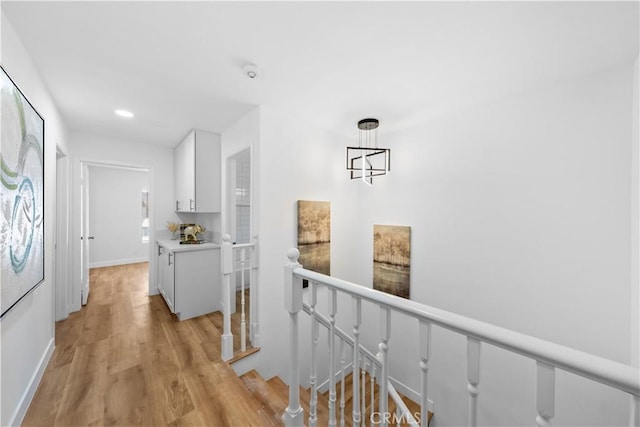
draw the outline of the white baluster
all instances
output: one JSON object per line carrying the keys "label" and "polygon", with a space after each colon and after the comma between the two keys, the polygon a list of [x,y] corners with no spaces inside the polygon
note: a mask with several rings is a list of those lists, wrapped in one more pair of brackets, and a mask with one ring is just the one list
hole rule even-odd
{"label": "white baluster", "polygon": [[329,426],[336,426],[336,395],[335,372],[336,361],[335,358],[335,326],[337,306],[337,294],[335,289],[329,289],[329,314],[330,318],[329,339],[329,413]]}
{"label": "white baluster", "polygon": [[289,369],[289,402],[283,417],[286,427],[302,427],[304,424],[304,411],[300,404],[299,388],[300,384],[299,375],[298,344],[299,346],[298,327],[298,313],[302,309],[303,295],[302,279],[293,275],[293,270],[302,266],[297,261],[300,253],[297,249],[293,248],[286,252],[290,262],[285,266],[285,281],[284,285],[285,301],[285,307],[289,314],[289,338],[290,346]]}
{"label": "white baluster", "polygon": [[537,364],[537,380],[536,399],[537,413],[536,422],[539,427],[551,426],[550,420],[555,416],[555,368],[551,365],[538,361]]}
{"label": "white baluster", "polygon": [[250,250],[250,262],[251,266],[250,275],[250,339],[252,346],[256,348],[260,346],[259,338],[258,307],[258,298],[257,275],[258,264],[257,259],[257,253],[258,235],[256,234],[253,239],[253,245]]}
{"label": "white baluster", "polygon": [[378,384],[379,386],[379,411],[382,417],[381,424],[384,427],[388,426],[388,419],[386,416],[388,412],[388,363],[387,356],[391,325],[390,310],[381,306],[380,313],[381,342],[379,344],[379,350],[378,357],[381,363],[380,379]]}
{"label": "white baluster", "polygon": [[221,267],[223,275],[222,290],[223,326],[223,333],[221,339],[221,357],[224,361],[232,359],[234,354],[233,345],[233,336],[231,330],[231,292],[232,284],[231,277],[233,270],[233,250],[231,242],[231,237],[228,233],[223,236],[223,241],[221,249]]}
{"label": "white baluster", "polygon": [[340,349],[341,380],[341,389],[340,410],[341,408],[340,417],[340,426],[344,427],[345,423],[345,413],[344,415],[345,409],[345,353],[344,355],[345,349],[344,340],[340,339]]}
{"label": "white baluster", "polygon": [[353,308],[353,331],[354,339],[353,362],[353,385],[352,408],[353,426],[359,426],[361,417],[360,407],[359,384],[359,371],[360,373],[359,357],[360,339],[359,341],[361,318],[361,299],[354,297],[352,298]]}
{"label": "white baluster", "polygon": [[426,427],[428,424],[428,378],[429,362],[431,347],[431,324],[423,320],[419,320],[419,355],[420,361],[419,365],[422,372],[421,383],[421,425]]}
{"label": "white baluster", "polygon": [[475,338],[467,337],[467,371],[468,379],[469,407],[469,425],[473,427],[477,426],[477,400],[479,393],[478,386],[480,378],[480,356],[481,342]]}
{"label": "white baluster", "polygon": [[317,293],[317,282],[310,282],[310,303],[311,325],[311,342],[312,346],[311,351],[310,382],[310,388],[311,392],[310,401],[310,406],[309,427],[317,427],[317,356],[319,332],[319,324],[316,315]]}
{"label": "white baluster", "polygon": [[245,302],[245,281],[246,259],[246,253],[245,248],[242,248],[240,253],[241,265],[241,350],[242,352],[246,351],[246,325]]}
{"label": "white baluster", "polygon": [[361,409],[362,418],[361,422],[363,427],[366,426],[366,385],[367,359],[363,354],[362,359],[362,380],[361,382],[362,386]]}
{"label": "white baluster", "polygon": [[640,396],[631,395],[630,412],[630,418],[629,425],[632,427],[640,427]]}
{"label": "white baluster", "polygon": [[[370,380],[370,425],[373,425],[375,408],[375,391],[376,369],[376,365],[374,361],[371,361]],[[378,413],[380,410],[378,407]]]}

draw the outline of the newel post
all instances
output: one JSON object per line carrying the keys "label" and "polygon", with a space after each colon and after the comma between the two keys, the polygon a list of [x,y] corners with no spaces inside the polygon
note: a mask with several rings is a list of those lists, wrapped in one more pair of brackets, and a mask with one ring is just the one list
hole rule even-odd
{"label": "newel post", "polygon": [[223,277],[222,286],[223,329],[223,334],[221,340],[221,357],[223,361],[229,360],[233,358],[233,336],[231,330],[231,297],[232,293],[231,288],[232,284],[231,279],[233,268],[232,260],[233,250],[231,242],[231,236],[228,234],[224,234],[221,250],[221,264]]}
{"label": "newel post", "polygon": [[286,427],[302,427],[304,422],[304,412],[300,404],[299,388],[300,384],[299,360],[298,355],[299,350],[298,317],[298,313],[302,309],[303,297],[303,292],[302,279],[294,276],[293,271],[297,268],[302,266],[297,262],[300,254],[299,249],[293,248],[286,253],[289,261],[284,268],[284,286],[285,308],[289,313],[289,335],[290,349],[289,372],[289,402],[283,417]]}

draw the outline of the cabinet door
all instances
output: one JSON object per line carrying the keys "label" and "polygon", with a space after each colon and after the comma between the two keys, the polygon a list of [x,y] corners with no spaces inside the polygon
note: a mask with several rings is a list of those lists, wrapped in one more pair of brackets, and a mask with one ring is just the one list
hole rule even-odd
{"label": "cabinet door", "polygon": [[164,269],[163,286],[165,299],[172,313],[176,313],[175,296],[175,277],[174,273],[175,269],[175,253],[166,251],[166,255],[164,260],[165,270]]}
{"label": "cabinet door", "polygon": [[195,134],[195,188],[196,212],[221,212],[221,142],[220,135],[197,130]]}
{"label": "cabinet door", "polygon": [[173,262],[174,264],[174,254],[170,252],[165,248],[159,246],[158,257],[158,288],[166,303],[172,313],[175,313],[175,292],[174,269]]}
{"label": "cabinet door", "polygon": [[163,252],[166,250],[161,246],[156,243],[156,255],[157,253],[156,262],[156,285],[159,292],[164,296],[163,283],[164,272],[163,269]]}
{"label": "cabinet door", "polygon": [[174,184],[176,204],[176,211],[183,212],[194,212],[196,207],[195,182],[195,160],[196,156],[195,137],[195,132],[193,131],[174,149]]}
{"label": "cabinet door", "polygon": [[180,320],[183,320],[220,310],[221,288],[220,249],[208,249],[180,252],[176,253],[175,272],[175,310]]}

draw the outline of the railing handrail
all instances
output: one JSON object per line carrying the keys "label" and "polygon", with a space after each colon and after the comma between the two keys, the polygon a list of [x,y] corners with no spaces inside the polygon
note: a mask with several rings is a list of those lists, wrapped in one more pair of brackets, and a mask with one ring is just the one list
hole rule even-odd
{"label": "railing handrail", "polygon": [[232,246],[233,249],[238,249],[254,247],[255,246],[255,242],[251,242],[247,243],[243,243],[239,244],[233,243]]}
{"label": "railing handrail", "polygon": [[292,270],[294,276],[313,281],[414,318],[425,320],[441,327],[550,365],[575,374],[624,391],[636,396],[640,396],[640,372],[637,368],[558,344],[443,310],[368,288],[343,280],[308,270],[298,266]]}

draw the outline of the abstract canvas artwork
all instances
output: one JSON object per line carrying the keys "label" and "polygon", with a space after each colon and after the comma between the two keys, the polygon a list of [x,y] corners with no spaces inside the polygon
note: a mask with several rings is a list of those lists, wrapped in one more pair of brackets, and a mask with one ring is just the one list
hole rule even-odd
{"label": "abstract canvas artwork", "polygon": [[0,232],[2,243],[0,281],[2,317],[27,294],[44,280],[44,121],[18,88],[2,68],[0,94],[1,106],[0,110],[1,120],[0,160],[1,164],[0,209],[2,217]]}
{"label": "abstract canvas artwork", "polygon": [[374,289],[378,290],[408,299],[410,298],[410,266],[411,228],[406,226],[374,225],[374,242],[373,285]]}
{"label": "abstract canvas artwork", "polygon": [[298,248],[300,252],[300,256],[299,261],[305,269],[311,270],[323,274],[330,275],[330,238],[331,234],[330,225],[330,202],[308,201],[298,201]]}

